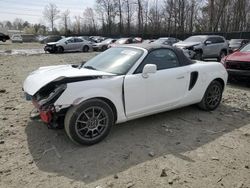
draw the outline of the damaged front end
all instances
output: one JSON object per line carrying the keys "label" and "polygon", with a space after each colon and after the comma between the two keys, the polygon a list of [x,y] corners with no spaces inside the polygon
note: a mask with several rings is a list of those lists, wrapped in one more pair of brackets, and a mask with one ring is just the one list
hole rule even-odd
{"label": "damaged front end", "polygon": [[[47,124],[49,128],[56,128],[60,126],[59,124],[60,118],[65,114],[62,112],[53,105],[56,101],[61,95],[65,90],[67,88],[67,84],[62,84],[58,85],[58,84],[52,82],[39,90],[35,95],[31,96],[27,94],[26,93],[26,98],[27,100],[31,100],[33,104],[37,110],[36,112],[37,114],[43,122]],[[30,116],[35,116],[34,113]]]}

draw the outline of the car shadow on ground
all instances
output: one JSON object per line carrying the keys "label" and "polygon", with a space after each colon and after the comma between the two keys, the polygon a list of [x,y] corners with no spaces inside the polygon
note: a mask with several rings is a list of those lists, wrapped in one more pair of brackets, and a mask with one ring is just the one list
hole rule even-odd
{"label": "car shadow on ground", "polygon": [[[216,139],[221,136],[245,125],[249,123],[250,119],[248,112],[222,104],[216,111],[210,112],[205,112],[200,110],[193,106],[158,114],[135,120],[129,122],[114,126],[110,134],[105,140],[98,144],[91,146],[80,146],[76,145],[70,141],[63,130],[56,131],[54,130],[48,130],[44,124],[38,121],[30,121],[26,129],[28,145],[31,154],[36,164],[39,169],[46,172],[55,173],[59,176],[64,176],[74,180],[82,181],[86,183],[90,183],[97,180],[123,171],[133,166],[164,155],[171,154],[190,162],[195,162],[181,153],[193,150]],[[148,154],[151,152],[155,153],[153,157]]]}

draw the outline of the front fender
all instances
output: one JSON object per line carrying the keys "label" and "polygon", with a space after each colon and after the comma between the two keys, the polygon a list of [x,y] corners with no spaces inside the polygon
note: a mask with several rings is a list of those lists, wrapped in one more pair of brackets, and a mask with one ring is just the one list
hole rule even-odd
{"label": "front fender", "polygon": [[122,76],[115,76],[117,77],[103,79],[99,79],[79,82],[69,83],[67,84],[67,88],[58,99],[55,103],[54,105],[57,106],[67,107],[72,106],[78,105],[84,101],[94,98],[103,98],[107,99],[113,103],[116,108],[117,112],[117,123],[119,123],[125,121],[126,119],[123,102],[123,96],[122,92],[123,78]]}

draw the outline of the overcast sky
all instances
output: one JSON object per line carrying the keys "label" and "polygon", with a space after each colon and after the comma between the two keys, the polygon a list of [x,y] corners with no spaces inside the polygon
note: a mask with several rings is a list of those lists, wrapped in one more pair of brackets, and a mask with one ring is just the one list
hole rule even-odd
{"label": "overcast sky", "polygon": [[82,15],[83,10],[87,7],[91,7],[95,4],[95,0],[0,0],[0,21],[3,21],[8,20],[12,21],[16,18],[20,18],[31,23],[41,23],[45,24],[46,23],[43,18],[42,13],[44,8],[48,3],[52,3],[56,4],[58,8],[61,11],[68,9],[70,10],[72,16]]}

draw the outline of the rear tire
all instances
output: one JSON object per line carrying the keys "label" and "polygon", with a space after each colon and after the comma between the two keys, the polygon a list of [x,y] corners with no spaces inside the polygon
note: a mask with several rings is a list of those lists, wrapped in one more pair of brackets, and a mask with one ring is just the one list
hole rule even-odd
{"label": "rear tire", "polygon": [[65,125],[65,130],[68,136],[73,142],[84,145],[92,145],[97,143],[103,140],[109,133],[114,123],[114,116],[113,112],[111,108],[108,104],[101,100],[97,99],[91,99],[69,109],[66,114],[64,123]]}
{"label": "rear tire", "polygon": [[202,100],[201,101],[198,105],[199,108],[206,111],[212,111],[216,109],[219,105],[221,101],[222,97],[223,89],[223,87],[220,82],[219,82],[215,80],[211,82],[206,91],[204,95]]}

